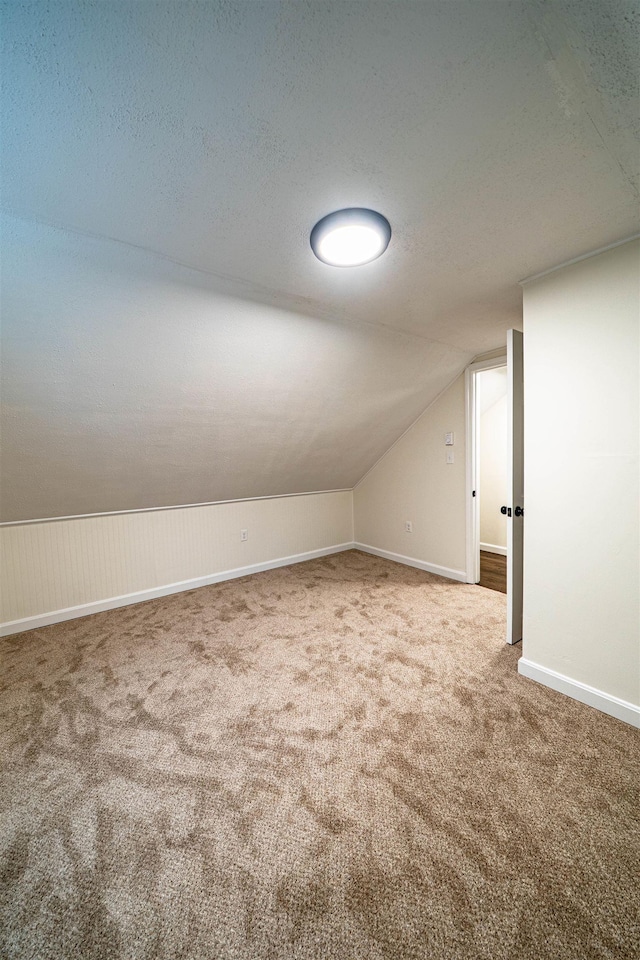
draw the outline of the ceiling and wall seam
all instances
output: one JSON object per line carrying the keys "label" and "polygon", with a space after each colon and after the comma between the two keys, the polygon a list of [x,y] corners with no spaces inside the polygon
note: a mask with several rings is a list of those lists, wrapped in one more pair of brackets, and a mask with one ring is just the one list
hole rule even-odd
{"label": "ceiling and wall seam", "polygon": [[539,273],[519,281],[519,286],[524,286],[532,282],[540,279],[564,268],[599,255],[620,246],[634,241],[640,238],[640,233],[636,233],[630,236],[599,248],[585,253],[563,262]]}
{"label": "ceiling and wall seam", "polygon": [[[302,297],[284,294],[274,289],[254,284],[237,276],[214,272],[167,255],[153,248],[137,244],[111,236],[73,228],[46,219],[21,215],[0,206],[0,214],[26,224],[33,224],[55,230],[73,237],[113,244],[142,253],[166,263],[194,273],[220,283],[219,293],[244,301],[303,315],[313,319],[356,326],[367,326],[388,332],[398,337],[441,345],[460,353],[465,351],[443,339],[424,336],[417,332],[397,326],[333,311],[319,309]],[[245,288],[253,288],[256,294],[251,296],[251,289]]]}
{"label": "ceiling and wall seam", "polygon": [[433,405],[440,399],[463,374],[469,364],[468,361],[455,375],[445,387],[435,396],[418,416],[396,439],[387,449],[354,485],[353,490],[355,491],[359,485],[363,483],[366,478],[387,456],[393,449],[416,425],[428,412]]}

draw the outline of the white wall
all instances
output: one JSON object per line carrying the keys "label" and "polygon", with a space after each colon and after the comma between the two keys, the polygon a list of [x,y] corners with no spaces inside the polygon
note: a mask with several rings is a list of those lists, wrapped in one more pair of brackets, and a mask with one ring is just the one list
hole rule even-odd
{"label": "white wall", "polygon": [[640,575],[639,394],[640,242],[634,241],[564,268],[524,286],[525,367],[525,535],[524,630],[522,671],[552,685],[561,685],[554,673],[573,681],[573,694],[581,698],[578,683],[634,705],[640,705]]}
{"label": "white wall", "polygon": [[[2,584],[0,617],[4,634],[75,615],[67,608],[87,604],[95,606],[74,613],[78,615],[121,604],[100,602],[138,593],[129,602],[146,598],[140,592],[158,595],[174,591],[160,589],[187,581],[223,579],[226,572],[257,565],[279,565],[276,561],[352,543],[352,491],[344,491],[180,508],[4,526],[0,530]],[[10,625],[13,621],[50,614],[62,610],[68,613],[35,622]],[[248,529],[248,541],[240,542],[240,530]],[[199,586],[197,582],[182,587]]]}
{"label": "white wall", "polygon": [[[440,572],[464,579],[465,559],[465,421],[464,376],[460,376],[451,384],[354,489],[354,529],[356,542],[389,553],[417,561],[428,567],[444,568]],[[455,442],[453,447],[445,447],[444,434],[454,431]],[[446,464],[446,452],[453,450],[454,464]],[[413,533],[407,533],[404,526],[407,519],[413,523]]]}
{"label": "white wall", "polygon": [[479,447],[479,496],[481,549],[499,547],[506,551],[507,519],[500,512],[500,507],[508,502],[507,497],[507,386],[506,367],[482,371],[479,375],[480,412]]}

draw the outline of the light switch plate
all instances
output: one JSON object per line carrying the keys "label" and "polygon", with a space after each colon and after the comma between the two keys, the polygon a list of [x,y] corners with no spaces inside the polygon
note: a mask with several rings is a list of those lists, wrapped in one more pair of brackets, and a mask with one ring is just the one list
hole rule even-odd
{"label": "light switch plate", "polygon": [[454,444],[454,432],[447,432],[445,435],[445,445],[449,446]]}

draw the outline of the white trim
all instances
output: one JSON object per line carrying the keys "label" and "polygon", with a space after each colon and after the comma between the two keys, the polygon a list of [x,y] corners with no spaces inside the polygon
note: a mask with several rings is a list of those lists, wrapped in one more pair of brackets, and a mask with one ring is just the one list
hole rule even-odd
{"label": "white trim", "polygon": [[599,255],[617,247],[631,242],[640,238],[640,232],[629,237],[609,244],[578,256],[519,281],[519,285],[523,286],[564,268],[585,260]]}
{"label": "white trim", "polygon": [[349,542],[291,556],[258,563],[213,574],[79,605],[0,624],[0,637],[6,636],[73,619],[79,618],[112,609],[142,602],[220,582],[245,576],[353,549],[355,543]]}
{"label": "white trim", "polygon": [[355,541],[355,522],[356,524],[355,515],[355,497],[352,488],[351,493],[351,530],[352,540]]}
{"label": "white trim", "polygon": [[307,491],[296,493],[278,494],[256,497],[250,497],[225,500],[202,502],[153,507],[111,511],[54,517],[7,521],[0,522],[0,527],[7,527],[72,520],[121,515],[147,513],[172,510],[189,509],[199,507],[267,500],[281,499],[293,497],[314,496],[346,492],[352,492],[352,488],[339,488],[330,490],[312,491]]}
{"label": "white trim", "polygon": [[354,541],[353,548],[394,562],[413,567],[459,582],[466,582],[466,575],[465,571],[445,567],[395,553],[357,542]]}
{"label": "white trim", "polygon": [[473,373],[481,372],[490,369],[504,367],[507,363],[507,354],[505,352],[495,357],[483,360],[475,361],[469,364],[466,369]]}
{"label": "white trim", "polygon": [[504,546],[497,545],[480,542],[480,550],[486,552],[504,556],[508,555],[507,554],[507,548]]}
{"label": "white trim", "polygon": [[479,364],[486,362],[493,361],[497,359],[506,358],[506,350],[505,346],[501,346],[477,355],[470,361],[470,365]]}
{"label": "white trim", "polygon": [[628,702],[521,657],[518,662],[518,673],[524,677],[535,681],[635,727],[640,728],[640,706]]}
{"label": "white trim", "polygon": [[478,491],[476,485],[476,446],[475,437],[476,385],[475,371],[469,366],[465,372],[465,497],[466,504],[465,511],[465,521],[466,527],[465,534],[466,554],[465,561],[466,583],[476,583],[479,579],[479,555],[475,547],[480,535],[476,536],[478,505]]}

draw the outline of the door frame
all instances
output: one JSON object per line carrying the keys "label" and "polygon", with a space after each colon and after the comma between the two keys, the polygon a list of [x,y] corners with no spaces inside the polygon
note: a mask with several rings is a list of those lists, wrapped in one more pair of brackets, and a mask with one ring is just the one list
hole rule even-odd
{"label": "door frame", "polygon": [[473,362],[465,369],[466,486],[466,582],[476,584],[480,578],[480,534],[479,485],[478,439],[479,431],[479,412],[477,408],[477,375],[484,371],[508,366],[506,349],[505,352],[493,358]]}

